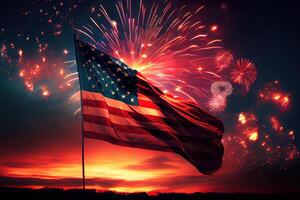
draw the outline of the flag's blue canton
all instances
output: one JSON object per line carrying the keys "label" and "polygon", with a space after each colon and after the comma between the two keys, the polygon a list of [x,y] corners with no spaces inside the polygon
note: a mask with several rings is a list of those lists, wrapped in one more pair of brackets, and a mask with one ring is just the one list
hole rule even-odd
{"label": "flag's blue canton", "polygon": [[81,90],[84,90],[92,92],[97,92],[102,94],[106,97],[118,100],[128,104],[134,105],[138,105],[137,90],[137,71],[132,69],[123,63],[116,59],[104,53],[81,41],[78,41],[76,45],[76,50],[78,66],[78,74],[79,72]]}

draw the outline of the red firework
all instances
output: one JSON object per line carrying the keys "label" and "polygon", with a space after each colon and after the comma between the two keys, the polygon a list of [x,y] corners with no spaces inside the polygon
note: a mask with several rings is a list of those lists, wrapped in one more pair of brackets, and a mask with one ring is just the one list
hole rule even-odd
{"label": "red firework", "polygon": [[237,60],[234,66],[234,68],[231,74],[231,78],[233,82],[241,85],[245,86],[247,91],[249,90],[251,85],[255,82],[257,75],[257,71],[255,66],[254,63],[247,59],[241,59]]}
{"label": "red firework", "polygon": [[226,68],[230,67],[230,66],[232,63],[234,58],[232,53],[230,51],[222,50],[220,51],[216,54],[215,59],[216,66],[218,69],[218,71],[221,71]]}
{"label": "red firework", "polygon": [[275,103],[283,108],[287,108],[290,102],[290,95],[280,89],[279,82],[280,81],[273,81],[275,82],[271,82],[266,85],[259,94],[260,98],[266,101]]}
{"label": "red firework", "polygon": [[[102,5],[97,9],[92,9],[92,13],[95,12],[90,18],[93,29],[83,26],[79,29],[75,28],[81,36],[86,38],[92,45],[116,58],[142,73],[152,84],[173,95],[196,102],[207,105],[210,84],[224,79],[221,70],[229,66],[232,55],[229,51],[220,51],[222,48],[222,40],[218,39],[212,32],[218,32],[218,25],[212,25],[209,30],[207,26],[200,21],[202,9],[205,7],[201,5],[198,9],[189,9],[185,6],[178,8],[172,0],[156,1],[146,6],[142,0],[135,1],[131,0],[122,0],[115,4],[116,11],[119,15],[112,13]],[[226,98],[220,97],[213,97],[209,103],[214,110],[223,110],[226,106]],[[78,103],[80,98],[79,92],[76,90],[72,97],[72,103]],[[72,73],[66,76],[66,79],[70,84],[71,80],[77,81],[77,74]],[[218,51],[222,52],[215,58]]]}
{"label": "red firework", "polygon": [[282,133],[282,132],[284,129],[281,123],[277,117],[276,116],[272,116],[271,118],[270,116],[270,122],[272,126],[273,129],[277,132]]}

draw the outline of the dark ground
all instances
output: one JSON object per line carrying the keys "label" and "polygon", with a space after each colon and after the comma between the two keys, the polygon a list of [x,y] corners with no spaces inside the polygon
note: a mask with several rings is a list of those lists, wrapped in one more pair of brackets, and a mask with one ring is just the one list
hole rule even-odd
{"label": "dark ground", "polygon": [[96,199],[103,200],[141,200],[145,199],[150,200],[182,200],[186,199],[191,200],[242,200],[276,200],[280,199],[285,200],[296,200],[300,199],[300,193],[277,193],[270,194],[238,193],[195,193],[191,194],[173,193],[164,193],[150,196],[146,193],[117,193],[108,191],[106,192],[96,192],[96,190],[85,190],[85,191],[76,189],[72,190],[54,189],[37,189],[15,188],[0,188],[0,199],[25,199],[36,200],[34,199],[43,200],[56,200],[65,199],[69,200],[80,199],[92,200]]}

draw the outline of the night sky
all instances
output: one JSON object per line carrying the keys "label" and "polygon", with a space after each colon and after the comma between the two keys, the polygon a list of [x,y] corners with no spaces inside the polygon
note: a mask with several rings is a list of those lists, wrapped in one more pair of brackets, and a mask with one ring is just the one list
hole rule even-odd
{"label": "night sky", "polygon": [[[300,72],[298,64],[299,40],[299,6],[296,1],[219,1],[173,0],[175,8],[186,4],[188,9],[205,5],[201,21],[211,27],[216,24],[218,28],[215,32],[210,29],[212,35],[223,40],[222,47],[231,51],[236,59],[243,58],[249,59],[255,64],[257,71],[257,79],[248,91],[238,84],[233,84],[233,93],[228,96],[226,110],[214,114],[224,121],[225,127],[224,141],[225,151],[223,167],[213,176],[203,176],[184,159],[175,154],[116,146],[102,141],[86,139],[86,174],[88,187],[101,190],[134,191],[187,192],[203,191],[232,192],[278,192],[299,191],[300,175],[298,171],[300,164],[299,155],[300,139],[298,134],[300,130],[299,120],[299,94],[300,84],[297,84]],[[2,3],[0,10],[0,44],[1,48],[0,67],[0,91],[1,95],[0,110],[0,186],[20,186],[37,188],[45,186],[71,188],[81,186],[81,115],[75,113],[79,103],[70,102],[70,97],[79,87],[78,82],[72,82],[72,87],[66,86],[66,75],[76,71],[76,66],[70,64],[75,56],[73,41],[74,30],[91,23],[89,16],[95,15],[94,8],[102,4],[113,17],[118,16],[113,3],[109,1],[100,0],[84,1],[14,1]],[[253,122],[258,129],[258,139],[249,142],[242,126],[238,120],[241,112],[248,116],[255,115]],[[290,98],[286,107],[279,104],[274,101],[261,98],[259,94],[266,91],[277,92]],[[270,119],[280,120],[279,128],[273,125]],[[203,104],[200,97],[200,107],[209,111],[207,104]],[[34,88],[29,87],[27,81],[34,81]],[[146,8],[153,2],[145,0]],[[201,87],[201,83],[194,82],[195,87]],[[224,79],[231,81],[230,76],[224,75]],[[33,79],[27,79],[29,70]],[[264,141],[271,147],[264,147]],[[82,35],[83,40],[90,41]]]}

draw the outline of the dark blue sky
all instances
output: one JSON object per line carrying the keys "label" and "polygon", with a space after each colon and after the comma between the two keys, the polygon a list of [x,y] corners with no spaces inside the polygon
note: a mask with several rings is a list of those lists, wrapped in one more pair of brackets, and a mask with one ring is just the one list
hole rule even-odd
{"label": "dark blue sky", "polygon": [[[270,1],[230,1],[231,11],[228,20],[228,25],[226,28],[226,41],[229,48],[234,50],[236,54],[250,58],[255,62],[259,69],[259,73],[257,81],[254,87],[258,89],[262,88],[263,84],[269,81],[280,80],[282,88],[292,94],[292,103],[290,108],[291,112],[283,115],[286,122],[290,126],[299,131],[300,130],[299,123],[299,99],[300,84],[298,84],[300,69],[298,61],[299,36],[300,32],[298,19],[300,15],[296,8],[300,5],[296,1],[278,2]],[[244,104],[248,106],[251,105],[250,101]],[[261,110],[262,114],[265,111]],[[298,142],[299,145],[299,137]]]}

